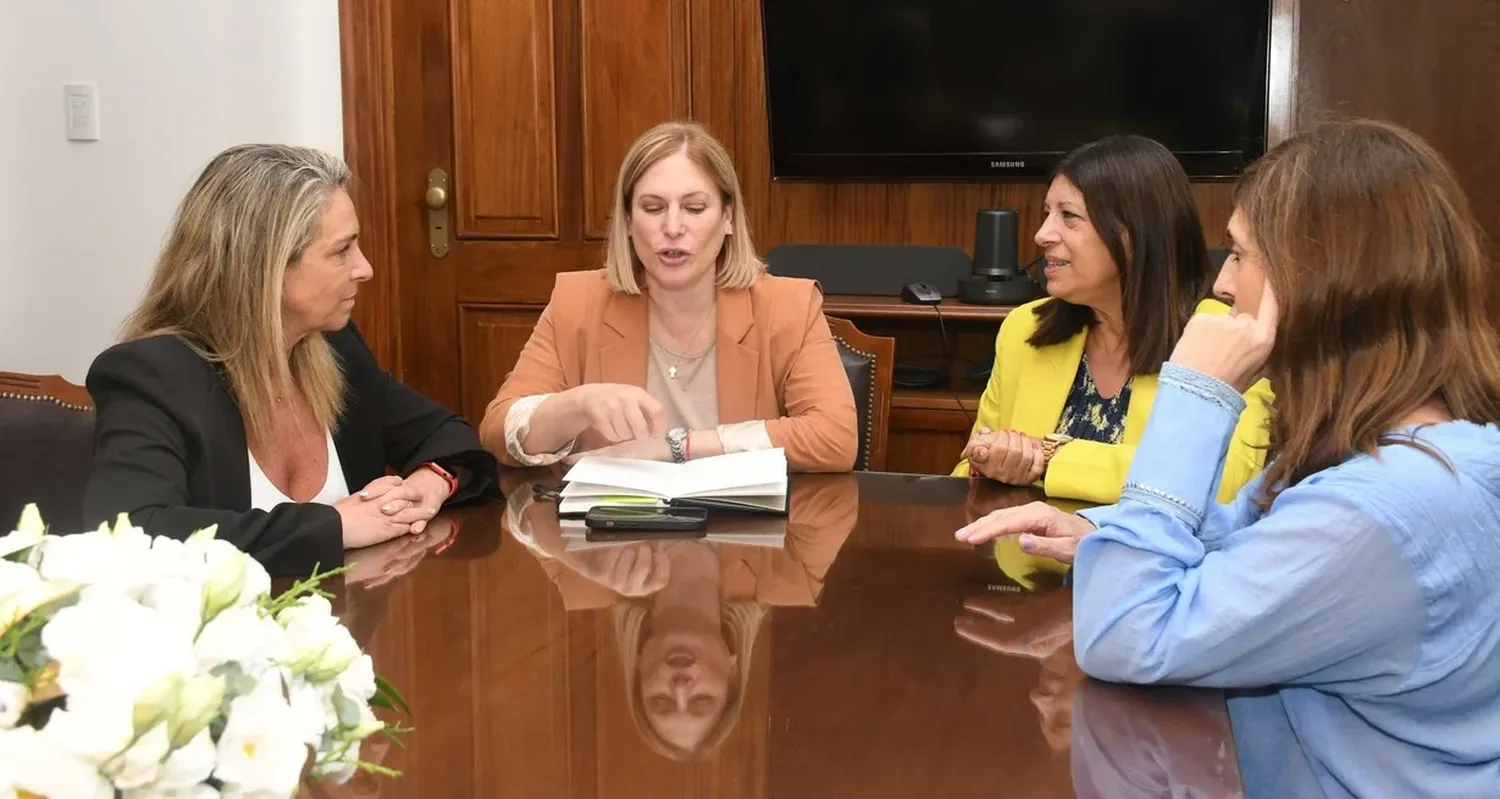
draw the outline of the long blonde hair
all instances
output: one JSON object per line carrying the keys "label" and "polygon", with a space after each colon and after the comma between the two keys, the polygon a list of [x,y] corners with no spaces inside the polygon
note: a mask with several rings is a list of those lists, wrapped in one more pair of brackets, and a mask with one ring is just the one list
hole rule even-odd
{"label": "long blonde hair", "polygon": [[351,174],[341,158],[313,149],[281,145],[249,144],[228,148],[209,162],[183,200],[142,302],[124,323],[122,341],[167,335],[179,337],[206,360],[222,365],[252,441],[263,439],[270,429],[278,398],[302,392],[321,426],[333,429],[342,411],[345,387],[341,366],[326,339],[316,332],[302,338],[287,355],[282,318],[282,293],[285,270],[298,262],[316,235],[321,213],[334,193],[347,187]]}
{"label": "long blonde hair", "polygon": [[680,762],[704,758],[716,752],[732,732],[738,721],[747,691],[752,656],[759,630],[767,611],[760,603],[752,601],[725,602],[723,609],[723,625],[730,651],[737,658],[723,712],[700,746],[693,750],[681,749],[662,738],[647,720],[639,680],[639,655],[649,609],[644,603],[627,601],[612,607],[613,624],[621,656],[627,703],[633,723],[648,747],[661,756]]}
{"label": "long blonde hair", "polygon": [[1321,124],[1278,145],[1246,172],[1235,199],[1264,258],[1266,279],[1280,303],[1279,323],[1268,371],[1276,393],[1268,468],[1260,504],[1267,507],[1277,492],[1361,452],[1371,453],[1386,444],[1424,445],[1388,433],[1407,414],[1437,394],[1457,419],[1500,424],[1500,292],[1480,227],[1453,172],[1439,154],[1415,133],[1388,123],[1352,119]]}
{"label": "long blonde hair", "polygon": [[730,155],[722,144],[697,123],[674,121],[658,124],[641,135],[630,147],[619,170],[605,251],[605,270],[612,288],[618,293],[639,294],[642,265],[632,245],[629,233],[629,222],[635,186],[644,174],[657,163],[679,152],[683,153],[711,179],[719,190],[721,202],[731,210],[732,231],[726,238],[719,257],[716,284],[722,289],[748,289],[765,270],[765,263],[756,253],[745,211],[741,186]]}

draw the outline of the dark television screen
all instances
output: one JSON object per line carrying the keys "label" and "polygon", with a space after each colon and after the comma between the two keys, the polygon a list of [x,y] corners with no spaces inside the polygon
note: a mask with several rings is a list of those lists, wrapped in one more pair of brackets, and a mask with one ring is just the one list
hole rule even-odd
{"label": "dark television screen", "polygon": [[1112,133],[1130,132],[1155,138],[1174,152],[1194,177],[1232,177],[1264,151],[1270,0],[762,0],[773,169],[776,178],[857,179],[1008,179],[1043,176],[1071,148]]}

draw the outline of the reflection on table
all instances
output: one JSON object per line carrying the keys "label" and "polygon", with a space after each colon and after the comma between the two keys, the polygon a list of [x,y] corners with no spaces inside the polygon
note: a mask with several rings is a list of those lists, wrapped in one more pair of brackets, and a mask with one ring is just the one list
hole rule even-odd
{"label": "reflection on table", "polygon": [[[1070,797],[1089,790],[1101,767],[1079,755],[1108,747],[1080,693],[1090,687],[1072,661],[1070,592],[1060,586],[1064,567],[1006,545],[978,548],[955,541],[952,533],[980,513],[1036,499],[1035,492],[956,478],[872,473],[792,477],[790,516],[739,540],[725,540],[739,522],[717,519],[707,540],[597,545],[571,531],[529,487],[561,479],[556,470],[517,470],[505,474],[506,501],[460,509],[443,517],[456,523],[441,543],[420,542],[349,556],[357,565],[336,603],[383,675],[402,688],[414,711],[405,747],[386,752],[383,764],[405,772],[399,780],[372,781],[343,796],[687,797],[966,796]],[[1233,766],[1234,748],[1226,737],[1210,749],[1163,734],[1162,744],[1187,765]],[[1134,723],[1195,729],[1173,704],[1145,691],[1135,700]],[[1224,730],[1223,701],[1218,692],[1189,692]],[[1127,783],[1158,769],[1160,759],[1127,767]],[[1237,772],[1229,768],[1222,795],[1238,796]]]}
{"label": "reflection on table", "polygon": [[538,558],[569,611],[603,608],[609,612],[627,703],[636,730],[653,752],[681,762],[715,754],[739,720],[753,666],[755,644],[770,606],[814,606],[822,591],[824,576],[856,522],[859,485],[852,474],[809,476],[790,485],[788,517],[720,516],[713,519],[706,538],[586,544],[578,531],[567,537],[553,501],[537,499],[536,482],[511,492],[507,507],[507,530]]}

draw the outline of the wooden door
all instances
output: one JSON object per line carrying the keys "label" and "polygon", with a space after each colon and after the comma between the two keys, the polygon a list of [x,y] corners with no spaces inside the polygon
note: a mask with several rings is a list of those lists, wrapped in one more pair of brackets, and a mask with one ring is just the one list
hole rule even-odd
{"label": "wooden door", "polygon": [[[394,358],[407,382],[477,423],[526,341],[559,272],[599,267],[618,165],[632,139],[655,123],[676,117],[698,118],[727,141],[733,141],[733,7],[710,10],[711,0],[391,0],[387,16],[372,14],[389,38],[391,151],[388,159],[392,233],[386,269],[394,273]],[[429,246],[429,219],[424,201],[433,169],[446,174],[449,247],[440,257]]]}

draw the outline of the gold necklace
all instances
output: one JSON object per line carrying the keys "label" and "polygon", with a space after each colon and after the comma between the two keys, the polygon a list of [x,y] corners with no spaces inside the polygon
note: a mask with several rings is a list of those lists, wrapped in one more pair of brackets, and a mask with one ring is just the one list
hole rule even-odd
{"label": "gold necklace", "polygon": [[[692,354],[682,354],[666,346],[650,329],[650,324],[648,320],[648,335],[651,341],[662,350],[677,360],[676,364],[669,365],[667,375],[670,380],[675,380],[679,371],[678,367],[686,362],[695,362],[700,359],[712,349],[716,342],[716,337],[711,337],[702,350]],[[717,316],[712,310],[709,314],[705,315],[699,326],[693,333],[689,341],[696,339],[708,323]]]}
{"label": "gold necklace", "polygon": [[675,380],[679,370],[679,365],[689,362],[696,362],[705,356],[714,346],[716,342],[712,340],[699,352],[691,354],[681,354],[665,346],[656,336],[652,335],[651,340],[664,352],[670,355],[677,360],[676,364],[669,365],[667,372],[669,379]]}

